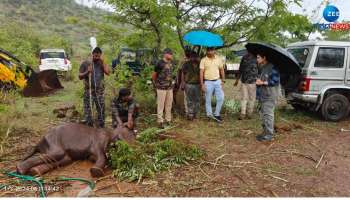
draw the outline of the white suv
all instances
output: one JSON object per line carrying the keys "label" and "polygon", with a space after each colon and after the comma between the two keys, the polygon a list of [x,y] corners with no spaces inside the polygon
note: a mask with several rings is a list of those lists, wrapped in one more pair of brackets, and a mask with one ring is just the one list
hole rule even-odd
{"label": "white suv", "polygon": [[68,72],[72,70],[72,66],[70,61],[69,61],[67,56],[64,50],[62,49],[44,49],[40,51],[40,62],[39,69],[40,71],[51,70],[55,70],[57,71],[59,75],[66,75],[67,73]]}
{"label": "white suv", "polygon": [[295,109],[310,109],[314,111],[320,111],[322,115],[326,120],[333,121],[338,121],[347,117],[350,112],[350,42],[324,41],[307,41],[290,44],[287,48],[290,53],[297,59],[302,69],[302,75],[301,79],[295,79],[296,82],[299,82],[299,88],[291,92],[288,96],[288,101]]}

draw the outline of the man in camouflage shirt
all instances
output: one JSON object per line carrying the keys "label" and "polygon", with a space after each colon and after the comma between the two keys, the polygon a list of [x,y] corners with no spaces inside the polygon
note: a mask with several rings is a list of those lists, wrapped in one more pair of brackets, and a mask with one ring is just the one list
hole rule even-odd
{"label": "man in camouflage shirt", "polygon": [[238,84],[239,80],[241,80],[241,113],[239,119],[242,120],[247,118],[250,119],[254,109],[256,97],[256,81],[258,74],[258,70],[256,58],[254,55],[249,52],[247,54],[243,56],[240,64],[238,77],[237,78],[235,85],[236,87]]}
{"label": "man in camouflage shirt", "polygon": [[[92,62],[89,60],[83,62],[80,67],[79,74],[79,79],[84,81],[84,96],[83,100],[84,108],[85,123],[90,126],[93,126],[93,122],[91,109],[91,105],[95,104],[98,117],[98,127],[103,128],[104,126],[105,113],[104,94],[104,74],[109,75],[109,70],[107,65],[106,65],[101,57],[102,55],[102,50],[97,46],[92,53]],[[89,98],[91,94],[91,99]]]}
{"label": "man in camouflage shirt", "polygon": [[[173,62],[173,54],[171,49],[167,48],[163,52],[163,58],[158,62],[152,75],[152,79],[155,85],[157,92],[157,121],[160,127],[160,128],[164,128],[164,125],[170,125],[172,119],[172,115],[171,110],[172,112],[173,96],[173,90],[175,81],[174,76],[175,66]],[[166,124],[164,124],[163,114],[165,110],[165,116]]]}
{"label": "man in camouflage shirt", "polygon": [[114,98],[112,101],[111,109],[112,111],[112,124],[113,128],[117,128],[119,126],[125,126],[129,128],[131,130],[133,130],[135,126],[135,121],[139,114],[138,111],[139,107],[138,105],[133,98],[130,90],[126,88],[122,88],[119,92],[119,96]]}

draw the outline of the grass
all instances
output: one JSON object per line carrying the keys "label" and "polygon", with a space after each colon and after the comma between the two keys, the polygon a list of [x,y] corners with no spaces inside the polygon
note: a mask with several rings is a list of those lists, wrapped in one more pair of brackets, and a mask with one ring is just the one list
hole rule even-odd
{"label": "grass", "polygon": [[177,167],[181,165],[186,164],[190,161],[200,158],[203,154],[195,145],[188,145],[181,142],[170,139],[160,140],[159,133],[164,132],[154,128],[149,128],[138,135],[137,143],[133,145],[130,145],[123,141],[118,141],[113,145],[111,147],[108,154],[110,158],[110,166],[114,169],[113,174],[120,180],[127,180],[131,181],[140,180],[144,177],[153,177],[156,173],[173,167]]}
{"label": "grass", "polygon": [[[253,168],[248,170],[251,176],[250,180],[255,189],[259,191],[259,181],[263,180],[268,184],[275,183],[276,179],[264,179],[258,176],[270,173],[293,182],[293,180],[306,180],[298,182],[301,186],[314,176],[322,179],[320,169],[316,170],[311,166],[306,166],[310,161],[303,158],[293,159],[290,153],[273,154],[273,152],[285,150],[293,150],[310,156],[317,150],[309,144],[310,139],[322,148],[322,143],[317,143],[318,136],[329,133],[324,130],[340,129],[339,124],[323,121],[316,116],[301,112],[296,112],[288,106],[281,106],[276,111],[276,123],[283,125],[289,125],[283,119],[305,126],[320,129],[321,133],[313,132],[306,128],[293,130],[289,133],[282,134],[271,144],[260,144],[255,141],[255,135],[261,132],[260,118],[256,113],[253,119],[248,121],[237,121],[238,113],[223,113],[224,123],[220,125],[205,118],[204,108],[202,105],[201,119],[188,123],[181,115],[174,114],[174,123],[176,127],[165,133],[176,136],[174,140],[159,140],[156,128],[146,129],[156,124],[156,115],[150,115],[156,112],[153,108],[147,110],[146,114],[142,109],[138,125],[139,130],[147,130],[138,139],[137,146],[120,142],[113,149],[114,175],[121,180],[139,180],[143,177],[152,177],[156,180],[169,176],[169,184],[165,186],[159,184],[157,188],[170,195],[170,190],[174,196],[189,195],[193,194],[184,192],[189,189],[184,186],[173,188],[176,181],[180,179],[184,181],[202,181],[208,185],[200,185],[203,195],[212,188],[220,187],[222,183],[206,182],[205,176],[198,170],[198,165],[193,164],[175,169],[176,166],[181,166],[193,159],[202,159],[208,161],[214,161],[218,157],[224,154],[233,154],[233,156],[226,156],[218,162],[222,164],[232,164],[236,161],[253,161],[255,166],[268,170],[286,173],[291,176],[286,176],[263,170],[259,173]],[[79,112],[82,112],[82,81],[75,80],[70,82],[63,82],[65,89],[47,97],[33,98],[23,98],[18,95],[15,99],[15,104],[0,104],[0,133],[5,134],[9,125],[13,121],[13,130],[9,137],[15,136],[17,129],[26,128],[29,132],[23,133],[23,137],[31,137],[33,133],[43,134],[48,127],[60,122],[52,113],[53,109],[60,105],[68,102],[75,104]],[[202,165],[203,170],[213,177],[233,177],[233,171],[239,173],[241,169],[227,169],[221,166]],[[196,145],[196,149],[200,149],[205,152],[205,156],[197,157],[197,150],[192,151],[187,149],[189,159],[181,153],[185,147],[180,141],[189,141]],[[113,97],[110,85],[106,87],[106,115],[110,120],[109,106],[107,102]],[[227,98],[236,96],[237,92],[228,89]],[[238,190],[240,195],[243,195],[245,185],[243,183]],[[141,99],[141,103],[145,105],[153,99],[145,97],[146,100]],[[276,194],[292,194],[285,191],[275,190]],[[142,93],[138,93],[136,99],[139,103]],[[14,147],[10,145],[6,145],[7,150]],[[180,175],[173,175],[180,170]],[[344,149],[343,155],[347,155]],[[163,169],[163,173],[157,174]]]}
{"label": "grass", "polygon": [[316,170],[313,168],[308,168],[303,166],[299,166],[294,168],[293,169],[293,170],[297,175],[309,177],[310,176],[316,176],[320,175],[320,172]]}
{"label": "grass", "polygon": [[11,103],[7,104],[0,104],[0,118],[2,123],[0,125],[3,129],[7,129],[11,125],[14,129],[19,128],[25,128],[32,131],[37,133],[48,127],[51,123],[59,121],[52,112],[52,111],[60,105],[67,103],[72,103],[79,106],[81,100],[77,97],[75,91],[79,89],[80,85],[74,82],[62,82],[62,83],[65,88],[51,95],[37,98],[24,98],[18,94],[14,96]]}

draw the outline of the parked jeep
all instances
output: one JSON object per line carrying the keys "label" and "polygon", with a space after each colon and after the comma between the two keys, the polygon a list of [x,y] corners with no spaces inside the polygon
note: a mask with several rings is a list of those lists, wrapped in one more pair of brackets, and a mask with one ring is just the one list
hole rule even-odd
{"label": "parked jeep", "polygon": [[147,48],[143,48],[135,50],[130,48],[122,48],[117,57],[113,62],[112,64],[112,68],[114,71],[116,67],[122,63],[125,63],[130,69],[133,75],[140,75],[143,69],[147,66],[152,64],[153,54],[153,49]]}
{"label": "parked jeep", "polygon": [[336,121],[343,119],[349,115],[350,107],[350,42],[320,41],[307,41],[290,44],[287,49],[298,61],[302,69],[302,77],[295,77],[295,81],[300,81],[299,87],[287,95],[288,102],[296,109],[309,109],[315,111],[320,112],[325,120]]}
{"label": "parked jeep", "polygon": [[68,74],[72,70],[72,66],[70,61],[67,55],[63,49],[42,49],[40,52],[40,62],[39,69],[40,71],[51,70],[56,70],[59,76],[63,76],[67,78]]}

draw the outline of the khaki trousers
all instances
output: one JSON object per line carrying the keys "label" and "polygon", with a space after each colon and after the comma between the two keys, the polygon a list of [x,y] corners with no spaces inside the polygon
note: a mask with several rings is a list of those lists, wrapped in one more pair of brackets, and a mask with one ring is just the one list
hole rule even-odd
{"label": "khaki trousers", "polygon": [[[248,84],[242,83],[241,86],[241,93],[242,97],[241,102],[241,113],[242,115],[251,114],[254,112],[254,108],[256,99],[256,84]],[[247,112],[248,110],[248,114]]]}
{"label": "khaki trousers", "polygon": [[157,89],[157,122],[160,123],[164,123],[163,114],[165,110],[165,119],[167,122],[171,122],[172,118],[172,113],[171,115],[173,100],[173,89],[167,90],[163,90]]}

